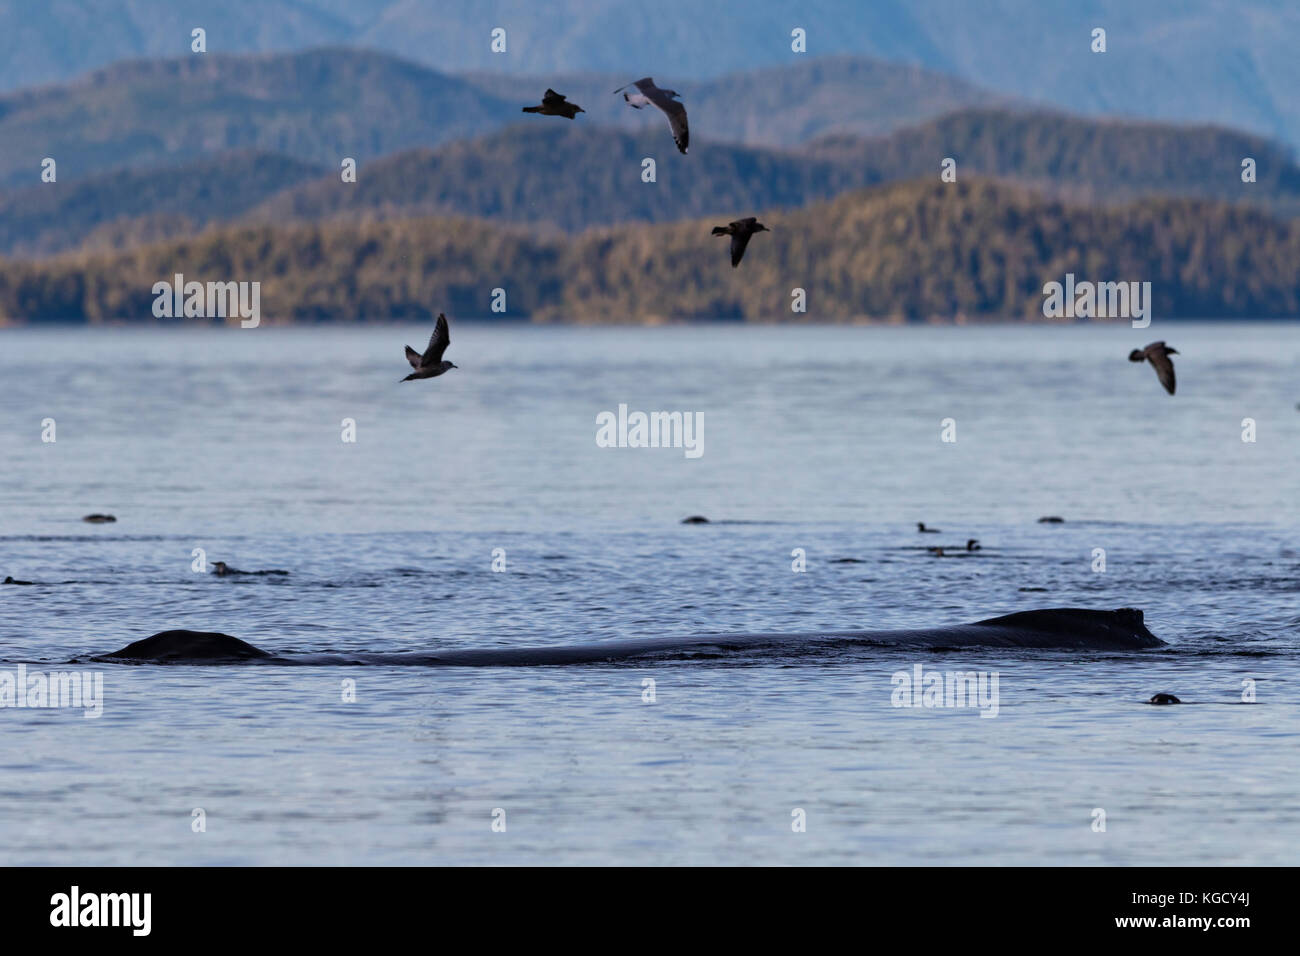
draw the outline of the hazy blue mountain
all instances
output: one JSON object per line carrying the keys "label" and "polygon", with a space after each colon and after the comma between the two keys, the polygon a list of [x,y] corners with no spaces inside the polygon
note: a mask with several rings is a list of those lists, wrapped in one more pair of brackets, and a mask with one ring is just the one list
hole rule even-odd
{"label": "hazy blue mountain", "polygon": [[[250,211],[247,218],[260,221],[459,215],[556,226],[568,231],[632,221],[661,222],[707,215],[736,216],[756,210],[797,207],[882,181],[939,178],[941,159],[955,157],[959,176],[996,176],[1069,199],[1112,203],[1144,196],[1166,195],[1253,202],[1290,215],[1300,211],[1300,171],[1285,148],[1251,135],[1215,128],[1104,120],[1049,113],[966,110],[874,138],[830,136],[799,150],[779,150],[701,141],[683,158],[658,126],[637,134],[557,120],[523,124],[471,141],[396,154],[365,166],[357,184],[343,185],[335,174],[289,186]],[[1238,156],[1256,158],[1258,182],[1241,182]],[[656,183],[643,183],[641,161],[656,157]]]}
{"label": "hazy blue mountain", "polygon": [[[406,148],[432,146],[497,129],[524,119],[521,106],[538,101],[547,84],[556,86],[589,111],[578,120],[584,125],[600,121],[669,136],[666,120],[658,110],[632,110],[610,91],[627,79],[595,74],[554,81],[480,76],[470,79],[450,76],[381,53],[333,48],[288,54],[203,55],[116,64],[66,84],[0,95],[0,187],[37,183],[43,157],[56,158],[62,180],[127,166],[154,166],[234,149],[260,149],[336,167],[344,155],[363,161]],[[999,102],[999,98],[968,84],[911,67],[847,58],[809,61],[755,75],[729,76],[682,91],[689,99],[693,139],[736,140],[764,145],[793,145],[828,132],[875,133],[965,106]],[[746,86],[762,90],[751,98],[739,94]]]}
{"label": "hazy blue mountain", "polygon": [[465,82],[386,55],[356,50],[323,49],[291,54],[209,55],[116,64],[67,84],[0,95],[0,186],[26,185],[39,181],[42,157],[55,158],[61,182],[124,166],[158,165],[234,149],[266,150],[337,167],[344,156],[362,161],[401,149],[450,141],[496,128],[517,109]]}
{"label": "hazy blue mountain", "polygon": [[[823,0],[807,5],[758,0],[739,5],[721,0],[548,0],[196,0],[91,0],[44,3],[3,0],[0,11],[0,88],[58,80],[128,57],[176,55],[187,51],[191,26],[206,26],[212,52],[266,51],[345,43],[393,52],[444,71],[480,70],[520,74],[607,72],[629,79],[651,73],[677,87],[726,73],[791,63],[790,30],[806,29],[809,56],[848,53],[916,63],[1004,92],[1084,112],[1110,112],[1245,127],[1300,143],[1300,56],[1300,5],[1290,0],[1185,0],[1143,3],[1132,0],[986,0]],[[1090,31],[1097,26],[1108,30],[1108,53],[1090,53]],[[507,29],[507,53],[490,52],[490,30]]]}
{"label": "hazy blue mountain", "polygon": [[[259,52],[297,49],[349,42],[384,4],[288,0],[51,0],[0,0],[0,90],[64,81],[121,60],[172,57],[190,53],[192,29],[205,28],[210,52]],[[347,7],[368,12],[361,21],[347,15]]]}
{"label": "hazy blue mountain", "polygon": [[0,253],[27,257],[51,254],[80,245],[97,235],[107,247],[190,234],[210,222],[237,217],[253,205],[293,185],[322,176],[326,170],[321,166],[266,152],[248,151],[205,156],[186,164],[161,168],[119,170],[53,183],[39,183],[0,194]]}
{"label": "hazy blue mountain", "polygon": [[[793,207],[879,181],[881,177],[873,166],[839,157],[822,159],[790,152],[703,141],[692,145],[690,156],[679,155],[665,129],[656,128],[637,134],[553,119],[513,127],[477,140],[451,144],[436,150],[407,151],[375,161],[362,169],[357,184],[342,185],[333,175],[287,189],[264,202],[247,217],[262,222],[321,219],[458,215],[551,225],[569,231],[629,221],[662,222],[714,213],[730,218],[762,208]],[[643,157],[656,159],[656,182],[642,181]]]}
{"label": "hazy blue mountain", "polygon": [[[1207,125],[1178,125],[1142,120],[1123,120],[1040,111],[967,109],[898,130],[888,136],[868,139],[835,135],[819,138],[800,151],[804,156],[836,161],[841,167],[870,166],[883,181],[937,176],[941,156],[955,159],[958,177],[973,174],[1009,179],[1070,200],[1111,203],[1141,196],[1179,196],[1253,203],[1287,215],[1300,214],[1300,170],[1289,147],[1255,134]],[[1255,182],[1242,182],[1242,157],[1255,160]]]}
{"label": "hazy blue mountain", "polygon": [[[433,149],[407,150],[360,164],[356,183],[343,183],[336,170],[274,154],[247,152],[206,156],[168,167],[113,171],[0,193],[0,255],[45,255],[81,245],[116,248],[191,235],[209,223],[241,218],[258,223],[344,219],[348,221],[455,215],[529,224],[571,231],[630,222],[662,222],[716,214],[725,222],[747,211],[789,209],[879,182],[914,179],[937,181],[942,158],[955,158],[959,180],[975,175],[996,176],[1065,199],[1104,204],[1161,195],[1253,203],[1286,215],[1300,214],[1300,171],[1285,148],[1252,135],[1222,129],[1112,120],[1039,112],[967,109],[876,137],[827,136],[794,151],[700,140],[682,157],[658,122],[634,132],[551,118],[526,118],[506,129]],[[1242,183],[1238,158],[1246,154],[1257,161],[1257,183]],[[656,182],[642,182],[642,160],[656,158]]]}
{"label": "hazy blue mountain", "polygon": [[[794,146],[831,133],[866,135],[878,134],[966,107],[1025,107],[1029,103],[920,67],[855,56],[841,55],[798,59],[784,65],[744,71],[702,81],[681,82],[662,74],[656,80],[677,90],[688,109],[693,141],[703,138],[762,146]],[[527,77],[474,71],[463,78],[494,96],[523,104],[539,97],[548,86],[559,90],[588,111],[581,120],[637,130],[667,129],[664,117],[656,110],[634,110],[610,91],[640,77],[627,74],[573,74]]]}

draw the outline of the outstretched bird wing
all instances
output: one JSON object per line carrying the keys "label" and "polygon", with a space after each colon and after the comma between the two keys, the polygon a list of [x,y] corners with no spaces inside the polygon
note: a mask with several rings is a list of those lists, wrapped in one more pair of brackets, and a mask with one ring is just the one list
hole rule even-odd
{"label": "outstretched bird wing", "polygon": [[440,313],[434,331],[431,336],[427,349],[420,360],[422,365],[429,365],[439,362],[450,343],[448,324],[445,315]]}
{"label": "outstretched bird wing", "polygon": [[421,354],[417,352],[408,345],[405,348],[405,355],[408,361],[413,368],[419,370],[421,363]]}
{"label": "outstretched bird wing", "polygon": [[565,96],[557,93],[553,90],[548,88],[545,92],[542,102],[546,106],[553,106],[565,102]]}
{"label": "outstretched bird wing", "polygon": [[732,235],[730,247],[731,257],[731,263],[733,268],[737,267],[743,257],[748,243],[752,234],[748,231],[738,231]]}
{"label": "outstretched bird wing", "polygon": [[[686,111],[683,104],[675,100],[665,91],[657,87],[651,77],[646,77],[629,84],[639,89],[639,94],[624,94],[625,101],[635,108],[640,108],[648,102],[654,104],[668,117],[675,144],[681,153],[687,153],[689,144],[689,129]],[[627,88],[623,87],[613,92],[617,93]]]}
{"label": "outstretched bird wing", "polygon": [[1148,348],[1148,356],[1162,385],[1171,396],[1175,393],[1176,382],[1174,366],[1162,343],[1158,343],[1159,348]]}
{"label": "outstretched bird wing", "polygon": [[640,92],[631,93],[625,92],[628,88],[635,85],[639,88],[639,84],[648,83],[653,87],[653,80],[649,78],[643,78],[643,79],[624,85],[613,91],[615,95],[622,93],[625,101],[628,105],[638,110],[650,104],[650,100]]}
{"label": "outstretched bird wing", "polygon": [[636,82],[637,87],[662,111],[667,115],[675,144],[682,154],[687,154],[689,143],[689,128],[685,106],[654,85],[652,80],[647,79]]}
{"label": "outstretched bird wing", "polygon": [[653,88],[654,84],[652,77],[646,77],[639,80],[623,85],[613,91],[614,95],[624,91],[630,86],[636,86],[640,89],[643,89],[643,83]]}
{"label": "outstretched bird wing", "polygon": [[672,99],[665,98],[665,103],[655,103],[660,106],[668,116],[675,144],[682,154],[687,154],[689,143],[689,130],[686,111],[684,105]]}

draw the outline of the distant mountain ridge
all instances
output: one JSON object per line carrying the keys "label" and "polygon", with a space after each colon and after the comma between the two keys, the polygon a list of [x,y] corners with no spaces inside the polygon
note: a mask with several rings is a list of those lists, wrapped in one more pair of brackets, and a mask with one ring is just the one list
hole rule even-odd
{"label": "distant mountain ridge", "polygon": [[[266,321],[353,321],[429,317],[442,310],[458,318],[561,320],[592,323],[707,320],[810,321],[1042,319],[1044,284],[1073,274],[1080,280],[1115,282],[1150,281],[1154,317],[1300,317],[1300,220],[1280,220],[1251,207],[1184,199],[1147,200],[1116,206],[1079,206],[986,180],[946,184],[930,181],[889,184],[776,216],[761,215],[775,230],[755,237],[739,270],[730,267],[725,244],[709,234],[710,219],[594,230],[573,237],[541,236],[481,221],[432,217],[378,222],[223,227],[194,238],[93,255],[78,254],[34,263],[0,261],[0,321],[152,321],[153,284],[178,272],[198,281],[258,281]],[[491,310],[494,287],[508,290],[509,311],[502,316]],[[807,312],[791,312],[791,288],[806,290]]]}
{"label": "distant mountain ridge", "polygon": [[[247,212],[247,220],[265,222],[382,216],[454,215],[547,225],[570,231],[631,221],[662,222],[730,210],[799,206],[880,180],[872,168],[836,159],[810,158],[799,153],[704,141],[693,142],[690,155],[679,156],[664,125],[635,134],[586,124],[544,120],[510,127],[477,140],[455,143],[438,149],[402,152],[367,165],[355,186],[344,187],[329,176],[286,189]],[[655,181],[643,182],[643,158],[655,159]]]}
{"label": "distant mountain ridge", "polygon": [[[1300,214],[1300,172],[1288,149],[1255,136],[1228,130],[1105,120],[1038,112],[968,109],[872,138],[829,136],[797,150],[767,149],[701,140],[683,158],[658,121],[635,133],[566,120],[531,118],[479,138],[393,154],[360,164],[357,183],[342,183],[338,170],[271,153],[252,151],[202,156],[180,166],[107,172],[0,194],[0,254],[28,256],[56,253],[85,243],[120,246],[191,235],[210,223],[237,220],[255,223],[469,216],[572,231],[631,222],[664,222],[715,214],[727,220],[746,211],[796,208],[876,183],[939,177],[941,160],[953,157],[959,182],[976,174],[1001,178],[1070,200],[1113,204],[1145,196],[1193,197],[1254,204],[1288,216]],[[1257,182],[1242,183],[1240,159],[1255,159]],[[642,182],[643,158],[656,158],[656,182]]]}
{"label": "distant mountain ridge", "polygon": [[[514,126],[475,141],[455,143],[435,151],[405,152],[374,162],[354,187],[341,188],[336,177],[290,187],[247,213],[255,221],[332,218],[341,215],[462,215],[552,225],[568,230],[632,221],[661,222],[729,211],[796,207],[876,183],[931,177],[938,181],[942,159],[954,158],[959,179],[973,175],[1005,178],[1077,200],[1117,202],[1154,194],[1257,203],[1287,215],[1300,214],[1300,170],[1288,149],[1260,137],[1224,129],[1096,119],[1052,113],[974,109],[946,115],[875,138],[832,137],[796,150],[758,149],[726,143],[699,142],[687,158],[676,156],[664,131],[656,128],[634,135],[579,124],[545,123]],[[657,156],[656,183],[641,182],[641,159]],[[1240,159],[1247,156],[1256,161],[1256,182],[1242,183]]]}
{"label": "distant mountain ridge", "polygon": [[[300,50],[325,45],[346,45],[383,51],[452,73],[472,70],[550,76],[579,72],[660,75],[678,87],[725,74],[798,62],[804,57],[846,53],[916,64],[1010,96],[1027,98],[1077,112],[1118,114],[1184,122],[1213,123],[1248,129],[1295,144],[1300,143],[1300,57],[1300,5],[1276,0],[1181,0],[1177,3],[1136,3],[1131,0],[1076,0],[1067,4],[1030,0],[825,0],[796,6],[780,0],[753,0],[741,6],[721,0],[552,0],[544,4],[523,0],[170,0],[101,0],[72,4],[0,1],[0,89],[55,82],[122,59],[188,54],[191,28],[205,27],[211,54]],[[489,38],[494,28],[506,30],[506,52],[493,53]],[[1106,53],[1091,52],[1092,30],[1107,30]],[[805,30],[807,55],[793,52],[791,32]]]}
{"label": "distant mountain ridge", "polygon": [[[521,107],[537,101],[546,86],[555,86],[589,111],[580,119],[638,130],[667,128],[660,113],[631,110],[609,91],[630,78],[575,76],[550,80],[453,76],[372,51],[326,48],[297,53],[254,55],[209,54],[115,64],[61,85],[0,95],[0,188],[37,183],[43,157],[54,157],[66,178],[132,166],[157,166],[233,149],[272,150],[302,161],[337,166],[344,155],[367,161],[404,149],[435,146],[502,128],[522,119]],[[763,73],[761,82],[745,75],[682,88],[697,138],[789,147],[828,132],[876,133],[967,106],[1011,102],[969,84],[908,66],[834,57]],[[746,85],[759,95],[737,96]]]}
{"label": "distant mountain ridge", "polygon": [[30,257],[52,254],[81,245],[94,235],[118,237],[113,245],[130,236],[129,222],[149,240],[192,234],[210,222],[234,218],[285,188],[325,175],[325,167],[278,154],[253,150],[202,156],[188,163],[170,167],[120,170],[48,184],[38,184],[0,194],[0,254]]}
{"label": "distant mountain ridge", "polygon": [[176,59],[122,63],[89,74],[72,83],[0,96],[0,187],[38,183],[43,157],[56,159],[62,180],[129,166],[155,166],[231,150],[252,149],[282,153],[297,160],[339,167],[343,156],[366,160],[403,149],[446,142],[498,128],[513,107],[461,80],[393,57],[365,51],[322,49],[301,53],[240,56],[196,55]]}
{"label": "distant mountain ridge", "polygon": [[[963,108],[1030,108],[1032,101],[1010,96],[919,66],[845,54],[800,58],[784,63],[693,82],[659,71],[657,80],[679,91],[691,118],[691,125],[707,139],[767,147],[794,147],[828,134],[868,136],[882,134]],[[639,78],[640,74],[562,74],[551,76],[519,76],[501,73],[475,72],[463,74],[465,80],[497,98],[524,103],[552,86],[586,109],[585,121],[640,131],[662,120],[659,116],[630,109],[612,90]]]}

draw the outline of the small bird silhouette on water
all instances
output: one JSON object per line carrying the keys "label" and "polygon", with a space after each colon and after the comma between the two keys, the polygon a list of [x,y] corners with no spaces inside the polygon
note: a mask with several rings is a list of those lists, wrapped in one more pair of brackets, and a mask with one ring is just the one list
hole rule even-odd
{"label": "small bird silhouette on water", "polygon": [[572,121],[578,112],[586,112],[581,107],[574,103],[567,101],[566,97],[548,88],[543,97],[541,105],[521,108],[523,112],[545,115],[564,116]]}
{"label": "small bird silhouette on water", "polygon": [[923,522],[917,522],[917,529],[919,533],[941,533],[939,529],[927,528]]}
{"label": "small bird silhouette on water", "polygon": [[251,572],[241,570],[229,567],[225,562],[220,561],[212,562],[212,574],[219,576],[264,576],[271,575],[288,576],[290,572],[282,570],[262,570]]}
{"label": "small bird silhouette on water", "polygon": [[[963,551],[974,552],[982,550],[982,547],[977,539],[968,539]],[[947,556],[947,552],[948,548],[944,546],[932,546],[926,548],[927,552],[935,555],[941,557]]]}
{"label": "small bird silhouette on water", "polygon": [[737,267],[743,257],[750,239],[756,232],[771,231],[754,217],[748,217],[730,223],[726,226],[715,226],[712,230],[713,236],[727,235],[731,236],[730,251],[732,268]]}
{"label": "small bird silhouette on water", "polygon": [[1164,341],[1157,341],[1140,350],[1136,349],[1132,350],[1129,356],[1129,361],[1139,363],[1145,361],[1149,361],[1155,369],[1160,382],[1170,395],[1174,395],[1176,384],[1174,366],[1169,356],[1173,354],[1179,354],[1176,349],[1167,347]]}
{"label": "small bird silhouette on water", "polygon": [[435,328],[425,352],[421,355],[413,350],[409,345],[405,347],[406,358],[415,371],[400,381],[437,377],[452,368],[459,368],[454,364],[441,358],[450,343],[448,324],[445,315],[440,313]]}
{"label": "small bird silhouette on water", "polygon": [[[615,94],[623,92],[624,100],[632,107],[639,110],[648,105],[655,105],[668,116],[675,144],[681,154],[688,153],[689,137],[689,130],[686,111],[683,104],[673,98],[680,95],[675,91],[658,88],[650,76],[614,90]],[[630,86],[635,86],[638,92],[632,93],[624,92]]]}

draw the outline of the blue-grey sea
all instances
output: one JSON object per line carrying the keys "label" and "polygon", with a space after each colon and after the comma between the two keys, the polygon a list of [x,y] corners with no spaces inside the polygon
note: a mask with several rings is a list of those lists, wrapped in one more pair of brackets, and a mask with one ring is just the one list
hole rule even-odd
{"label": "blue-grey sea", "polygon": [[[1155,323],[1147,330],[1113,326],[585,328],[453,323],[447,376],[404,384],[403,344],[422,350],[431,326],[0,330],[0,572],[34,584],[0,587],[0,672],[86,670],[102,675],[102,709],[0,707],[0,864],[1297,864],[1300,847],[1300,324]],[[941,652],[839,646],[540,668],[96,664],[85,659],[170,627],[222,631],[279,653],[575,643],[641,636],[933,626],[1058,606],[1139,608],[1168,648],[1126,653],[996,650]],[[599,448],[596,417],[619,406],[702,415],[702,455],[675,448]],[[916,668],[998,674],[997,716],[975,707],[896,707],[894,674]],[[1127,353],[1161,337],[1178,349],[1175,398]],[[244,570],[285,569],[290,575],[232,578],[196,571],[197,552]],[[975,537],[982,550],[936,558],[923,545],[961,546]],[[1177,694],[1182,706],[1144,704],[1157,690]],[[113,513],[115,524],[84,524],[90,512]]]}

